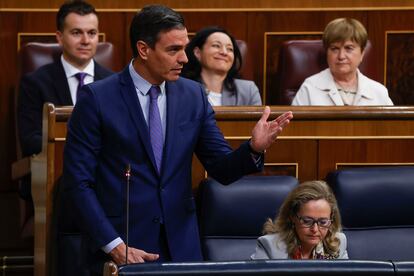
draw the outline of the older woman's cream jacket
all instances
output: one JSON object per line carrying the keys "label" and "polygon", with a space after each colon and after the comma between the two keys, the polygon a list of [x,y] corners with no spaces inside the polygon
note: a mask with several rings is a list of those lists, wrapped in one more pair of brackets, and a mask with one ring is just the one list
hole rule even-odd
{"label": "older woman's cream jacket", "polygon": [[[328,68],[306,79],[298,91],[291,105],[337,106],[345,105],[336,86],[332,75],[329,68]],[[387,88],[381,84],[365,76],[359,71],[359,70],[357,71],[358,81],[358,88],[353,105],[360,106],[371,106],[394,105],[389,97]]]}

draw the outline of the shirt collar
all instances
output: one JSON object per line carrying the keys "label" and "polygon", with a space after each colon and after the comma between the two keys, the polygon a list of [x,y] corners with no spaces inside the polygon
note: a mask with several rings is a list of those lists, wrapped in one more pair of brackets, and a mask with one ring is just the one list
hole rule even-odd
{"label": "shirt collar", "polygon": [[86,67],[82,71],[75,67],[69,63],[64,59],[63,55],[61,55],[61,61],[67,78],[72,77],[76,74],[80,72],[82,72],[86,73],[90,76],[94,77],[94,67],[95,65],[93,59],[91,59]]}
{"label": "shirt collar", "polygon": [[[135,87],[143,96],[147,95],[152,85],[140,75],[136,72],[133,66],[133,60],[132,60],[129,65],[129,71]],[[161,91],[161,95],[165,95],[165,81],[163,81],[159,86]]]}

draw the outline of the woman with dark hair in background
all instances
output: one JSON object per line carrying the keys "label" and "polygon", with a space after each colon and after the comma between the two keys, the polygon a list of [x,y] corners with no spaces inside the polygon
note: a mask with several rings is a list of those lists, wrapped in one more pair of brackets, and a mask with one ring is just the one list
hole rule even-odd
{"label": "woman with dark hair in background", "polygon": [[230,105],[260,105],[262,104],[258,88],[253,81],[243,80],[237,78],[242,64],[242,57],[235,39],[224,29],[217,27],[207,27],[197,32],[186,48],[186,53],[189,61],[184,67],[182,76],[202,83],[208,96],[209,101],[213,106]]}

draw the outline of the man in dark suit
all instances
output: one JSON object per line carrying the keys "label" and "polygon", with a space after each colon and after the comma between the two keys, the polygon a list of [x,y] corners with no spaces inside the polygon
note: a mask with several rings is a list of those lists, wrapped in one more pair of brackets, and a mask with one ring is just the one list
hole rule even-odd
{"label": "man in dark suit", "polygon": [[93,60],[96,50],[98,42],[98,19],[97,14],[93,6],[83,1],[71,1],[62,5],[57,15],[57,25],[56,38],[62,48],[62,54],[61,58],[53,63],[44,66],[32,73],[24,76],[21,80],[18,107],[18,117],[19,131],[23,154],[26,156],[39,153],[41,150],[41,139],[42,111],[44,102],[50,102],[60,106],[67,105],[73,105],[76,101],[76,95],[77,87],[79,82],[75,75],[80,72],[84,72],[87,74],[84,80],[84,84],[90,83],[96,80],[102,79],[110,75],[112,72],[104,68]]}
{"label": "man in dark suit", "polygon": [[[130,39],[134,60],[120,73],[82,88],[82,96],[74,109],[69,123],[64,155],[63,183],[65,195],[69,198],[83,233],[89,263],[99,272],[103,261],[112,259],[118,264],[131,263],[151,261],[202,261],[195,206],[191,184],[192,156],[196,154],[210,175],[224,184],[229,184],[245,174],[259,171],[263,165],[263,151],[270,146],[292,117],[290,111],[271,121],[267,121],[271,109],[266,107],[262,117],[252,131],[252,138],[233,151],[225,140],[214,119],[214,113],[199,83],[179,77],[183,64],[188,61],[185,52],[188,39],[183,17],[166,6],[154,5],[145,7],[134,16],[130,28]],[[125,202],[127,195],[127,182],[125,174],[130,175],[129,186],[129,239],[127,244]]]}
{"label": "man in dark suit", "polygon": [[[76,76],[80,72],[87,73],[82,81],[86,84],[109,76],[112,72],[104,68],[93,60],[96,50],[98,42],[98,19],[97,14],[93,6],[83,1],[71,1],[63,4],[57,14],[57,26],[56,37],[63,50],[61,58],[53,63],[44,66],[32,73],[24,76],[21,81],[18,102],[18,132],[23,156],[28,156],[39,153],[41,149],[42,123],[42,112],[44,102],[50,102],[58,106],[69,105],[74,105],[79,81]],[[26,184],[22,189],[23,197],[30,197],[30,185]]]}

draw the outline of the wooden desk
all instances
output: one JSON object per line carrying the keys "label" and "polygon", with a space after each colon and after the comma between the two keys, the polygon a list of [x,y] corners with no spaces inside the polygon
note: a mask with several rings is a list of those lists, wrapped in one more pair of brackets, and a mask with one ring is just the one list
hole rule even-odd
{"label": "wooden desk", "polygon": [[[294,119],[275,143],[266,153],[264,174],[285,174],[297,176],[300,181],[324,178],[329,171],[350,166],[409,165],[414,165],[414,107],[306,107],[272,106],[271,119],[290,109],[294,114]],[[63,150],[66,134],[66,124],[72,112],[72,107],[56,107],[47,103],[44,108],[43,123],[43,137],[42,152],[31,159],[32,179],[32,191],[35,207],[35,275],[49,275],[52,257],[51,250],[51,222],[53,206],[52,196],[56,181],[62,173],[62,164]],[[233,147],[235,147],[250,137],[251,130],[261,115],[263,107],[216,107],[216,118],[219,126]],[[193,170],[193,187],[197,188],[198,184],[206,175],[204,170],[196,159]]]}

